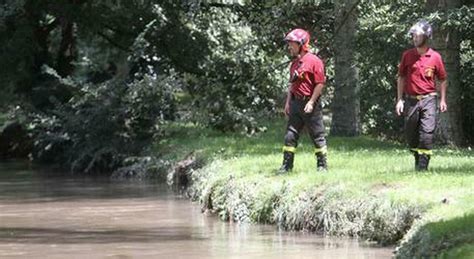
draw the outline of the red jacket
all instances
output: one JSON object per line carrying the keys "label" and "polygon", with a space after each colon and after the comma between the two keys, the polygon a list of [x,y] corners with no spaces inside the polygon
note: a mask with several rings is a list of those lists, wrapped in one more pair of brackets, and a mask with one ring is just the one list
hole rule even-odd
{"label": "red jacket", "polygon": [[307,53],[302,56],[292,61],[290,68],[290,78],[291,86],[290,90],[292,94],[303,96],[311,96],[313,92],[315,86],[320,83],[325,83],[326,80],[324,68],[324,62],[315,55],[311,53]]}
{"label": "red jacket", "polygon": [[445,80],[447,76],[445,68],[440,54],[430,48],[427,51],[423,56],[418,53],[416,47],[405,51],[402,56],[401,62],[399,66],[398,75],[405,78],[405,93],[411,95],[421,95],[431,93],[436,91],[435,82],[435,76],[440,80]]}

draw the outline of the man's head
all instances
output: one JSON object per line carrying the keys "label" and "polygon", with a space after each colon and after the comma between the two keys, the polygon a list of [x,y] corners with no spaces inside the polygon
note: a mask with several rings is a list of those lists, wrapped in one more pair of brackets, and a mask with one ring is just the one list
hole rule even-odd
{"label": "man's head", "polygon": [[294,29],[285,36],[284,40],[287,44],[288,50],[291,56],[294,57],[298,56],[301,52],[308,51],[309,49],[310,36],[308,32],[302,29]]}
{"label": "man's head", "polygon": [[417,48],[426,46],[428,41],[428,39],[432,37],[432,27],[427,21],[421,20],[415,24],[411,27],[409,31],[409,35],[412,37],[413,43]]}

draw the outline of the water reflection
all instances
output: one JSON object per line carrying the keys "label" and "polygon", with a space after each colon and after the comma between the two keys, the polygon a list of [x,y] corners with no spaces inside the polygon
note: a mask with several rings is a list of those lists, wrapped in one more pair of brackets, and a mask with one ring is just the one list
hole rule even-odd
{"label": "water reflection", "polygon": [[274,226],[233,224],[219,221],[214,217],[201,214],[199,207],[169,191],[166,186],[149,183],[128,183],[113,181],[107,179],[65,178],[28,169],[21,163],[0,163],[0,258],[386,258],[391,257],[391,249],[370,247],[350,239],[330,239],[307,233],[278,231]]}

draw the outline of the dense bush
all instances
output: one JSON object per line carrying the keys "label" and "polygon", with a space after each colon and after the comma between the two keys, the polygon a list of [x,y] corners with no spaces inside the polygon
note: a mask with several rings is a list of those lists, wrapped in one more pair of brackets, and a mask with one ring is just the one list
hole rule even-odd
{"label": "dense bush", "polygon": [[261,113],[274,113],[278,105],[276,101],[278,96],[287,85],[279,83],[280,76],[272,68],[279,60],[270,59],[264,49],[253,43],[257,36],[252,34],[251,28],[239,20],[238,16],[230,11],[224,11],[212,8],[210,16],[202,14],[197,28],[206,28],[201,32],[207,36],[211,53],[202,62],[202,75],[198,75],[187,83],[194,84],[193,89],[195,90],[193,102],[199,109],[195,110],[196,118],[200,118],[206,125],[225,131],[241,131],[250,133],[259,128],[255,118]]}
{"label": "dense bush", "polygon": [[[159,71],[176,74],[176,90],[180,96],[186,96],[185,102],[181,102],[181,109],[186,109],[190,116],[185,117],[196,123],[200,123],[224,131],[237,131],[251,133],[260,130],[256,119],[259,115],[275,113],[277,95],[284,91],[286,85],[281,83],[281,74],[275,74],[274,67],[282,60],[270,57],[255,41],[258,36],[253,34],[251,29],[232,9],[210,8],[206,10],[196,10],[181,17],[176,15],[183,15],[185,10],[178,14],[174,11],[155,9],[155,19],[149,23],[136,40],[131,57],[133,62],[132,73],[135,77],[145,72]],[[164,32],[174,30],[176,33],[160,37]]]}
{"label": "dense bush", "polygon": [[159,137],[160,131],[160,124],[164,119],[164,114],[169,108],[168,96],[172,93],[174,79],[167,77],[153,78],[147,75],[140,79],[127,84],[119,81],[109,81],[99,85],[73,85],[80,91],[65,104],[58,103],[54,108],[39,112],[35,110],[29,113],[29,128],[35,138],[33,158],[42,162],[61,164],[70,168],[72,172],[83,172],[91,174],[110,172],[120,166],[123,160],[128,156],[139,154],[155,137]]}

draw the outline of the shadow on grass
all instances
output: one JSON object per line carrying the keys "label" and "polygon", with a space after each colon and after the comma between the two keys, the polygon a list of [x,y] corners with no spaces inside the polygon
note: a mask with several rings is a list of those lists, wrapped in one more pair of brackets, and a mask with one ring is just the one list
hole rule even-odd
{"label": "shadow on grass", "polygon": [[458,175],[463,177],[468,176],[474,176],[474,164],[465,163],[467,164],[452,166],[446,166],[430,165],[428,171],[416,171],[414,167],[401,170],[393,171],[384,171],[379,174],[395,175],[402,176],[411,176],[415,175],[420,177],[437,175],[441,174],[442,175],[449,175],[456,176]]}
{"label": "shadow on grass", "polygon": [[341,151],[352,151],[365,150],[384,151],[388,151],[398,149],[403,149],[405,146],[401,144],[393,142],[385,141],[378,140],[367,136],[361,136],[359,137],[329,137],[328,142],[330,149]]}

